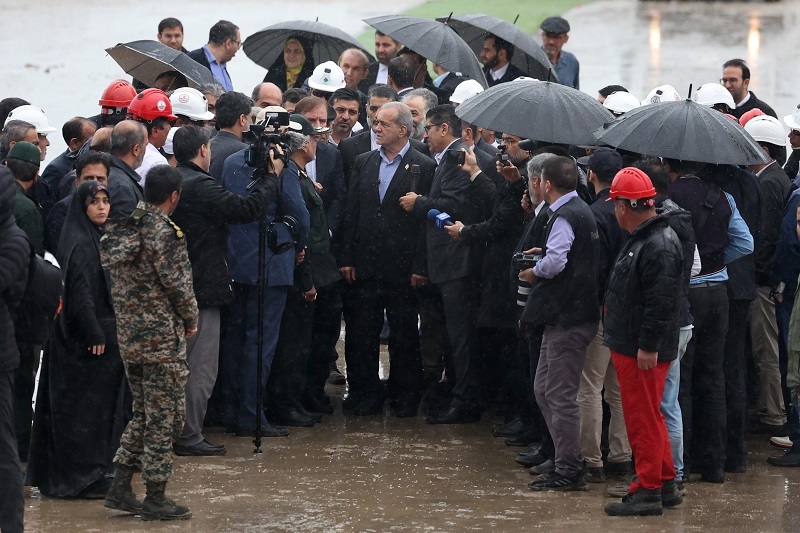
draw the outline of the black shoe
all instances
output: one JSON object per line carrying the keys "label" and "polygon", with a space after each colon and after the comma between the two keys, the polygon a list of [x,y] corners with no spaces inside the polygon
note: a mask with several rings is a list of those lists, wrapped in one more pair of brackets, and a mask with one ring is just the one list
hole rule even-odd
{"label": "black shoe", "polygon": [[662,502],[661,489],[651,490],[640,488],[637,491],[624,497],[621,502],[608,503],[605,507],[605,513],[611,516],[645,516],[662,515]]}
{"label": "black shoe", "polygon": [[219,445],[214,445],[204,439],[202,441],[194,445],[185,445],[175,444],[173,447],[174,453],[179,456],[221,456],[226,454],[226,450],[225,446]]}
{"label": "black shoe", "polygon": [[[289,435],[289,430],[285,428],[273,426],[272,424],[268,423],[260,427],[260,435],[263,437],[281,437]],[[251,429],[244,429],[238,428],[234,434],[238,437],[255,437],[255,428]]]}
{"label": "black shoe", "polygon": [[500,437],[504,438],[513,437],[527,429],[523,421],[519,418],[515,418],[509,422],[495,427],[492,433],[494,437]]}
{"label": "black shoe", "polygon": [[602,483],[606,481],[605,473],[603,467],[586,467],[586,481],[589,483]]}
{"label": "black shoe", "polygon": [[741,460],[737,461],[726,461],[724,468],[724,471],[728,473],[734,473],[738,474],[742,473],[746,473],[747,469],[746,464],[746,460]]}
{"label": "black shoe", "polygon": [[582,471],[572,477],[565,476],[554,471],[549,474],[545,477],[531,482],[529,486],[531,490],[538,491],[587,491],[587,486],[584,474]]}
{"label": "black shoe", "polygon": [[661,490],[661,501],[662,507],[667,508],[675,507],[683,503],[685,493],[680,485],[675,479],[673,479],[664,481]]}
{"label": "black shoe", "polygon": [[338,369],[334,367],[330,372],[327,381],[328,384],[337,385],[342,385],[346,384],[346,379],[344,375],[340,373]]}
{"label": "black shoe", "polygon": [[759,420],[757,420],[747,426],[747,432],[750,434],[764,434],[772,436],[773,435],[787,435],[787,429],[786,424],[779,425],[769,424],[763,422]]}
{"label": "black shoe", "polygon": [[800,451],[794,451],[790,450],[781,456],[767,458],[767,462],[772,466],[785,467],[800,467]]}
{"label": "black shoe", "polygon": [[303,412],[295,408],[294,409],[282,410],[281,411],[269,412],[270,417],[274,422],[283,426],[294,427],[313,427],[317,422],[316,417],[310,416]]}
{"label": "black shoe", "polygon": [[392,412],[396,418],[404,418],[417,417],[419,409],[419,404],[399,405],[392,407]]}
{"label": "black shoe", "polygon": [[430,424],[453,424],[472,423],[479,422],[482,414],[478,408],[459,405],[451,405],[448,409],[439,413],[429,415],[425,421]]}
{"label": "black shoe", "polygon": [[505,445],[513,447],[526,447],[541,440],[541,435],[533,432],[525,432],[509,438],[505,439]]}
{"label": "black shoe", "polygon": [[313,412],[307,409],[302,406],[298,406],[298,411],[302,414],[313,419],[315,423],[321,422],[323,418],[323,414],[320,412]]}
{"label": "black shoe", "polygon": [[378,415],[383,413],[383,409],[385,398],[380,397],[371,398],[365,399],[353,409],[353,414],[357,416],[365,416]]}
{"label": "black shoe", "polygon": [[725,482],[725,474],[724,470],[720,469],[715,469],[711,468],[713,469],[708,469],[702,472],[700,477],[700,481],[710,483],[720,484]]}
{"label": "black shoe", "polygon": [[547,457],[543,456],[538,450],[533,453],[527,452],[518,454],[515,461],[522,466],[528,468],[539,465],[547,461]]}
{"label": "black shoe", "polygon": [[343,400],[342,405],[343,410],[348,411],[352,411],[361,403],[367,398],[365,395],[352,394],[348,394],[348,396]]}

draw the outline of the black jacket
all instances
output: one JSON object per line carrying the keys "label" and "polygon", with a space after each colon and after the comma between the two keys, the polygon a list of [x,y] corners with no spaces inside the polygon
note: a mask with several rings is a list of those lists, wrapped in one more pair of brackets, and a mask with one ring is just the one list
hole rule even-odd
{"label": "black jacket", "polygon": [[137,205],[139,201],[143,200],[143,192],[142,188],[139,184],[140,177],[133,168],[116,156],[110,155],[111,162],[111,166],[109,170],[108,191],[109,196],[112,202],[109,215],[109,218],[126,218],[130,216]]}
{"label": "black jacket", "polygon": [[191,59],[210,70],[211,70],[210,64],[206,56],[203,47],[185,53],[191,58]]}
{"label": "black jacket", "polygon": [[755,250],[755,265],[756,285],[770,287],[772,269],[775,253],[775,246],[780,234],[780,228],[783,215],[783,207],[790,190],[791,182],[784,171],[777,163],[773,162],[763,169],[762,173],[758,176],[761,187],[761,230],[760,239]]}
{"label": "black jacket", "polygon": [[229,156],[249,146],[240,140],[237,136],[229,132],[223,131],[219,131],[211,140],[211,160],[209,173],[218,183],[222,183],[222,173],[225,160]]}
{"label": "black jacket", "polygon": [[656,202],[657,212],[669,216],[669,225],[677,235],[682,245],[683,261],[683,282],[682,301],[679,323],[680,327],[692,325],[694,320],[691,315],[688,299],[689,282],[694,262],[694,255],[696,247],[696,241],[691,214],[687,211],[681,208],[674,202],[668,198],[657,198]]}
{"label": "black jacket", "polygon": [[336,237],[340,229],[347,196],[347,188],[344,177],[341,153],[337,148],[326,143],[318,143],[316,155],[316,181],[324,187],[318,194],[322,198],[328,226],[332,234]]}
{"label": "black jacket", "polygon": [[775,118],[777,118],[776,112],[767,104],[757,98],[755,94],[751,90],[749,100],[743,105],[732,110],[732,115],[739,119],[747,112],[753,109],[758,108],[766,114]]}
{"label": "black jacket", "polygon": [[232,302],[232,290],[227,258],[227,224],[241,224],[255,221],[268,201],[275,201],[277,194],[276,179],[263,179],[253,189],[251,194],[246,198],[225,190],[217,181],[192,162],[179,164],[177,168],[183,176],[181,199],[171,218],[185,232],[190,261],[192,265],[194,289],[199,308],[217,307]]}
{"label": "black jacket", "polygon": [[39,178],[33,188],[35,197],[42,207],[45,220],[50,210],[59,198],[59,186],[63,177],[73,169],[77,156],[77,152],[72,152],[66,150],[47,165]]}
{"label": "black jacket", "polygon": [[783,167],[784,172],[786,173],[790,181],[794,181],[797,175],[800,170],[800,149],[793,149],[788,157],[786,162]]}
{"label": "black jacket", "polygon": [[520,69],[509,63],[508,68],[503,76],[498,80],[494,80],[491,75],[489,67],[484,67],[483,71],[487,81],[489,87],[492,87],[498,84],[507,82],[512,81],[516,79],[521,76],[525,75]]}
{"label": "black jacket", "polygon": [[[412,273],[424,273],[424,242],[425,222],[414,213],[408,213],[400,207],[399,199],[411,190],[424,195],[429,192],[435,170],[434,162],[413,149],[409,149],[400,164],[381,202],[379,196],[378,177],[381,158],[378,151],[367,152],[356,159],[352,182],[347,197],[347,207],[342,230],[343,237],[338,252],[339,267],[350,266],[355,267],[357,280],[377,280],[389,283],[408,284]],[[420,165],[420,173],[415,182],[410,167],[415,164]]]}
{"label": "black jacket", "polygon": [[18,306],[27,287],[28,267],[30,260],[30,245],[23,231],[17,227],[12,214],[15,193],[14,182],[11,171],[4,167],[0,167],[0,333],[0,373],[16,369],[19,365],[19,354],[15,338],[12,314]]}
{"label": "black jacket", "polygon": [[[349,187],[349,181],[352,173],[356,158],[360,155],[372,150],[369,128],[357,134],[344,139],[339,143],[338,148],[341,154],[343,173],[346,188]],[[410,138],[411,147],[422,154],[428,157],[429,153],[427,144]]]}
{"label": "black jacket", "polygon": [[651,352],[658,352],[658,361],[671,361],[677,357],[683,264],[682,245],[677,235],[669,226],[668,215],[658,215],[643,223],[633,231],[621,250],[608,281],[605,303],[604,324],[604,342],[612,350],[627,356],[636,357],[639,349]]}
{"label": "black jacket", "polygon": [[610,189],[606,188],[598,193],[595,200],[589,207],[595,216],[599,237],[596,242],[595,255],[598,272],[598,303],[602,305],[607,280],[623,242],[628,233],[621,229],[616,218],[613,202],[606,202]]}

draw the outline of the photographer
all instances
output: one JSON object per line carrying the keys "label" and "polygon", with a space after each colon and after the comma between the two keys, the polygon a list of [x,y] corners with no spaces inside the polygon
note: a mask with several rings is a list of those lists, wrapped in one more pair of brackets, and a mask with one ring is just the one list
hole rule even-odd
{"label": "photographer", "polygon": [[[177,169],[183,177],[182,198],[172,217],[186,234],[189,257],[192,267],[194,290],[199,309],[199,333],[187,342],[187,354],[190,376],[186,386],[186,425],[180,438],[175,445],[175,454],[183,456],[224,455],[226,447],[212,445],[201,435],[208,401],[217,379],[220,333],[220,307],[230,304],[233,299],[227,260],[227,224],[242,224],[256,220],[269,201],[275,201],[278,193],[275,172],[257,181],[249,197],[243,197],[225,190],[209,173],[211,157],[211,142],[205,130],[194,126],[184,126],[175,133],[173,145],[178,165]],[[271,167],[280,174],[285,164],[271,153]]]}
{"label": "photographer", "polygon": [[[260,412],[262,436],[274,437],[288,435],[288,430],[271,426],[256,403],[257,391],[254,375],[257,365],[258,267],[259,233],[258,222],[229,227],[228,247],[234,295],[222,344],[221,371],[225,426],[239,436],[250,436],[254,433],[256,412]],[[262,355],[263,371],[260,387],[266,386],[278,339],[279,327],[289,289],[294,281],[294,267],[301,259],[309,231],[309,218],[297,175],[297,163],[289,162],[278,177],[278,195],[268,201],[264,214],[266,223],[270,225],[278,243],[293,243],[292,249],[282,253],[275,253],[268,246],[264,254],[266,282],[263,313],[263,328],[264,342]],[[269,133],[263,132],[251,148],[232,154],[224,163],[222,180],[224,189],[242,196],[249,196],[248,189],[256,169],[247,163],[246,153],[252,161],[265,161],[271,167],[271,152],[278,149]],[[262,110],[258,115],[256,125],[267,126],[266,112]],[[288,144],[288,153],[300,147]],[[252,126],[252,131],[265,129]]]}

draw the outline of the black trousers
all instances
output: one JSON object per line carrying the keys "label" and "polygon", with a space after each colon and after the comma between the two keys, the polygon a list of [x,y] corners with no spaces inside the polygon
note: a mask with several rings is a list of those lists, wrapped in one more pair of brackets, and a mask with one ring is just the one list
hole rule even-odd
{"label": "black trousers", "polygon": [[478,307],[478,292],[472,275],[436,284],[441,291],[448,335],[452,351],[451,355],[453,375],[448,371],[448,379],[452,383],[453,403],[473,406],[479,403],[477,373],[478,375],[479,346],[477,330],[475,326]]}
{"label": "black trousers", "polygon": [[725,469],[730,470],[747,465],[747,451],[745,437],[747,410],[747,393],[745,347],[750,307],[752,302],[748,300],[731,300],[729,302],[729,325],[725,343],[724,367],[725,381],[725,395],[727,412],[726,425],[727,439]]}
{"label": "black trousers", "polygon": [[364,399],[383,396],[383,389],[379,376],[380,333],[383,327],[383,316],[384,308],[391,332],[389,341],[390,365],[389,395],[394,407],[414,406],[420,402],[422,387],[422,368],[417,321],[418,312],[415,293],[409,284],[393,284],[371,280],[355,281],[350,288],[353,305],[349,312],[345,351],[347,366],[347,377],[350,395]]}
{"label": "black trousers", "polygon": [[[317,298],[314,305],[313,328],[311,342],[311,350],[307,366],[307,377],[304,396],[308,398],[323,398],[325,393],[324,388],[330,372],[331,360],[331,354],[336,354],[336,345],[340,337],[342,320],[342,282],[339,281],[324,287],[317,288]],[[335,357],[332,362],[335,366]]]}
{"label": "black trousers", "polygon": [[15,533],[23,531],[23,515],[24,511],[23,488],[23,474],[18,456],[17,443],[15,435],[14,396],[14,371],[8,371],[0,372],[0,530],[4,533]]}
{"label": "black trousers", "polygon": [[712,286],[690,287],[688,296],[692,314],[694,318],[694,328],[692,338],[681,361],[679,401],[683,417],[685,450],[684,454],[685,472],[720,474],[724,471],[726,440],[726,422],[725,379],[724,367],[725,345],[723,341],[728,334],[729,304],[725,283],[719,283]]}
{"label": "black trousers", "polygon": [[419,305],[420,327],[420,341],[422,357],[423,372],[427,379],[430,375],[431,380],[439,381],[446,366],[450,362],[451,356],[450,343],[446,328],[444,308],[440,291],[436,285],[431,283],[427,283],[416,290]]}
{"label": "black trousers", "polygon": [[20,364],[14,373],[15,382],[14,391],[14,404],[15,428],[19,458],[21,462],[26,462],[28,457],[31,436],[33,417],[32,403],[35,386],[35,378],[38,352],[32,344],[17,340],[17,344],[20,355]]}

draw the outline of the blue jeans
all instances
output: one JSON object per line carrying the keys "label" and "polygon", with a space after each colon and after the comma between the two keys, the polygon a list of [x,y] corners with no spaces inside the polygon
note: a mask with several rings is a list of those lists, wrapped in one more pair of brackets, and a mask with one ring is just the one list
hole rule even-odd
{"label": "blue jeans", "polygon": [[677,480],[682,480],[684,464],[683,457],[684,450],[683,437],[683,427],[682,414],[678,397],[680,386],[680,363],[692,335],[692,330],[680,330],[677,358],[670,365],[666,380],[660,409],[665,421],[671,444],[671,449]]}

